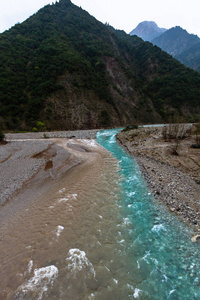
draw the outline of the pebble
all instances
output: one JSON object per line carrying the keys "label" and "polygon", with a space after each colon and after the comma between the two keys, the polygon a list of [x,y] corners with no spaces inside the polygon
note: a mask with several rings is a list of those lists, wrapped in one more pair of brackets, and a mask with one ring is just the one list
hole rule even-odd
{"label": "pebble", "polygon": [[200,242],[200,235],[196,235],[191,238],[192,242],[197,243],[195,242]]}

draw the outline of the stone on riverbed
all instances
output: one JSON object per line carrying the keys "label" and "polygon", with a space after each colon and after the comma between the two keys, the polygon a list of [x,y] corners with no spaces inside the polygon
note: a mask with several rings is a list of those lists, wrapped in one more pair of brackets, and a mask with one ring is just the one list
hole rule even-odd
{"label": "stone on riverbed", "polygon": [[191,238],[192,242],[196,243],[196,242],[200,243],[200,235],[196,235]]}

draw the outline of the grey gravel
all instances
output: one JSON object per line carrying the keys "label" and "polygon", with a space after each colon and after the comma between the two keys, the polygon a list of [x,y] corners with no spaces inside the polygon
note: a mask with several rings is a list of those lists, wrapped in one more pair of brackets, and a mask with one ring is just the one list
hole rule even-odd
{"label": "grey gravel", "polygon": [[156,198],[160,200],[166,204],[171,212],[177,214],[180,218],[183,221],[192,227],[195,231],[199,231],[200,227],[200,217],[199,213],[200,209],[199,195],[200,189],[193,179],[187,174],[185,174],[176,168],[163,163],[163,164],[152,159],[148,158],[144,156],[137,156],[135,158],[149,187]]}
{"label": "grey gravel", "polygon": [[194,179],[190,174],[186,174],[177,167],[173,167],[166,162],[161,162],[143,154],[139,154],[134,151],[134,146],[132,146],[129,140],[124,140],[118,135],[117,141],[123,146],[126,151],[135,158],[146,181],[152,193],[158,200],[164,202],[168,207],[170,212],[177,215],[181,220],[191,227],[192,227],[195,232],[200,232],[200,185],[196,183]]}
{"label": "grey gravel", "polygon": [[39,169],[42,164],[44,164],[44,158],[38,159],[31,158],[31,156],[44,150],[48,148],[48,146],[53,143],[49,141],[37,141],[31,140],[33,141],[12,141],[5,145],[0,145],[0,205],[4,204],[9,197],[17,190],[22,187],[23,183],[27,180],[34,176]]}
{"label": "grey gravel", "polygon": [[21,133],[7,133],[6,135],[6,139],[7,141],[15,139],[40,139],[44,138],[44,136],[51,138],[68,138],[87,139],[95,139],[97,131],[99,130],[94,129],[96,130],[83,130],[69,131],[41,132],[33,133],[35,132]]}
{"label": "grey gravel", "polygon": [[[40,157],[34,158],[33,155],[39,153],[47,149],[51,145],[53,145],[53,141],[49,140],[48,138],[44,138],[44,134],[50,138],[67,138],[90,139],[94,139],[98,130],[81,130],[77,131],[48,132],[28,133],[7,133],[5,138],[8,143],[4,145],[0,145],[0,205],[3,205],[13,194],[15,192],[21,188],[26,181],[33,177],[46,162],[44,157]],[[60,154],[65,160],[67,156],[67,153],[63,154]],[[56,162],[57,158],[55,156],[54,161]]]}

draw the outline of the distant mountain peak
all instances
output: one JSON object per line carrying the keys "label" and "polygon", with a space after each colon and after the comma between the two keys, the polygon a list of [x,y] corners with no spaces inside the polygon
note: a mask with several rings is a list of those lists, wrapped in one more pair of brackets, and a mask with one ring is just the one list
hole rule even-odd
{"label": "distant mountain peak", "polygon": [[137,27],[129,33],[131,34],[129,35],[136,35],[143,39],[145,41],[151,41],[157,37],[159,36],[166,31],[168,30],[164,28],[159,28],[157,24],[153,21],[144,21],[140,23],[139,23]]}

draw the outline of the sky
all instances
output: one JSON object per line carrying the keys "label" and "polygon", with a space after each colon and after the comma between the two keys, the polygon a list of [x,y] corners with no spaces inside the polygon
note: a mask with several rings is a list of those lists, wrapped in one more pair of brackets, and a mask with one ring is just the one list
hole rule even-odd
{"label": "sky", "polygon": [[[200,0],[120,0],[72,0],[73,4],[80,6],[100,21],[104,23],[108,23],[114,27],[114,28],[123,30],[128,33],[134,29],[141,21],[155,21],[159,27],[168,29],[175,26],[180,26],[185,29],[190,33],[197,34],[200,38]],[[55,1],[43,0],[0,0],[0,33],[15,25],[16,23],[20,23],[36,12],[45,5],[50,4]]]}

